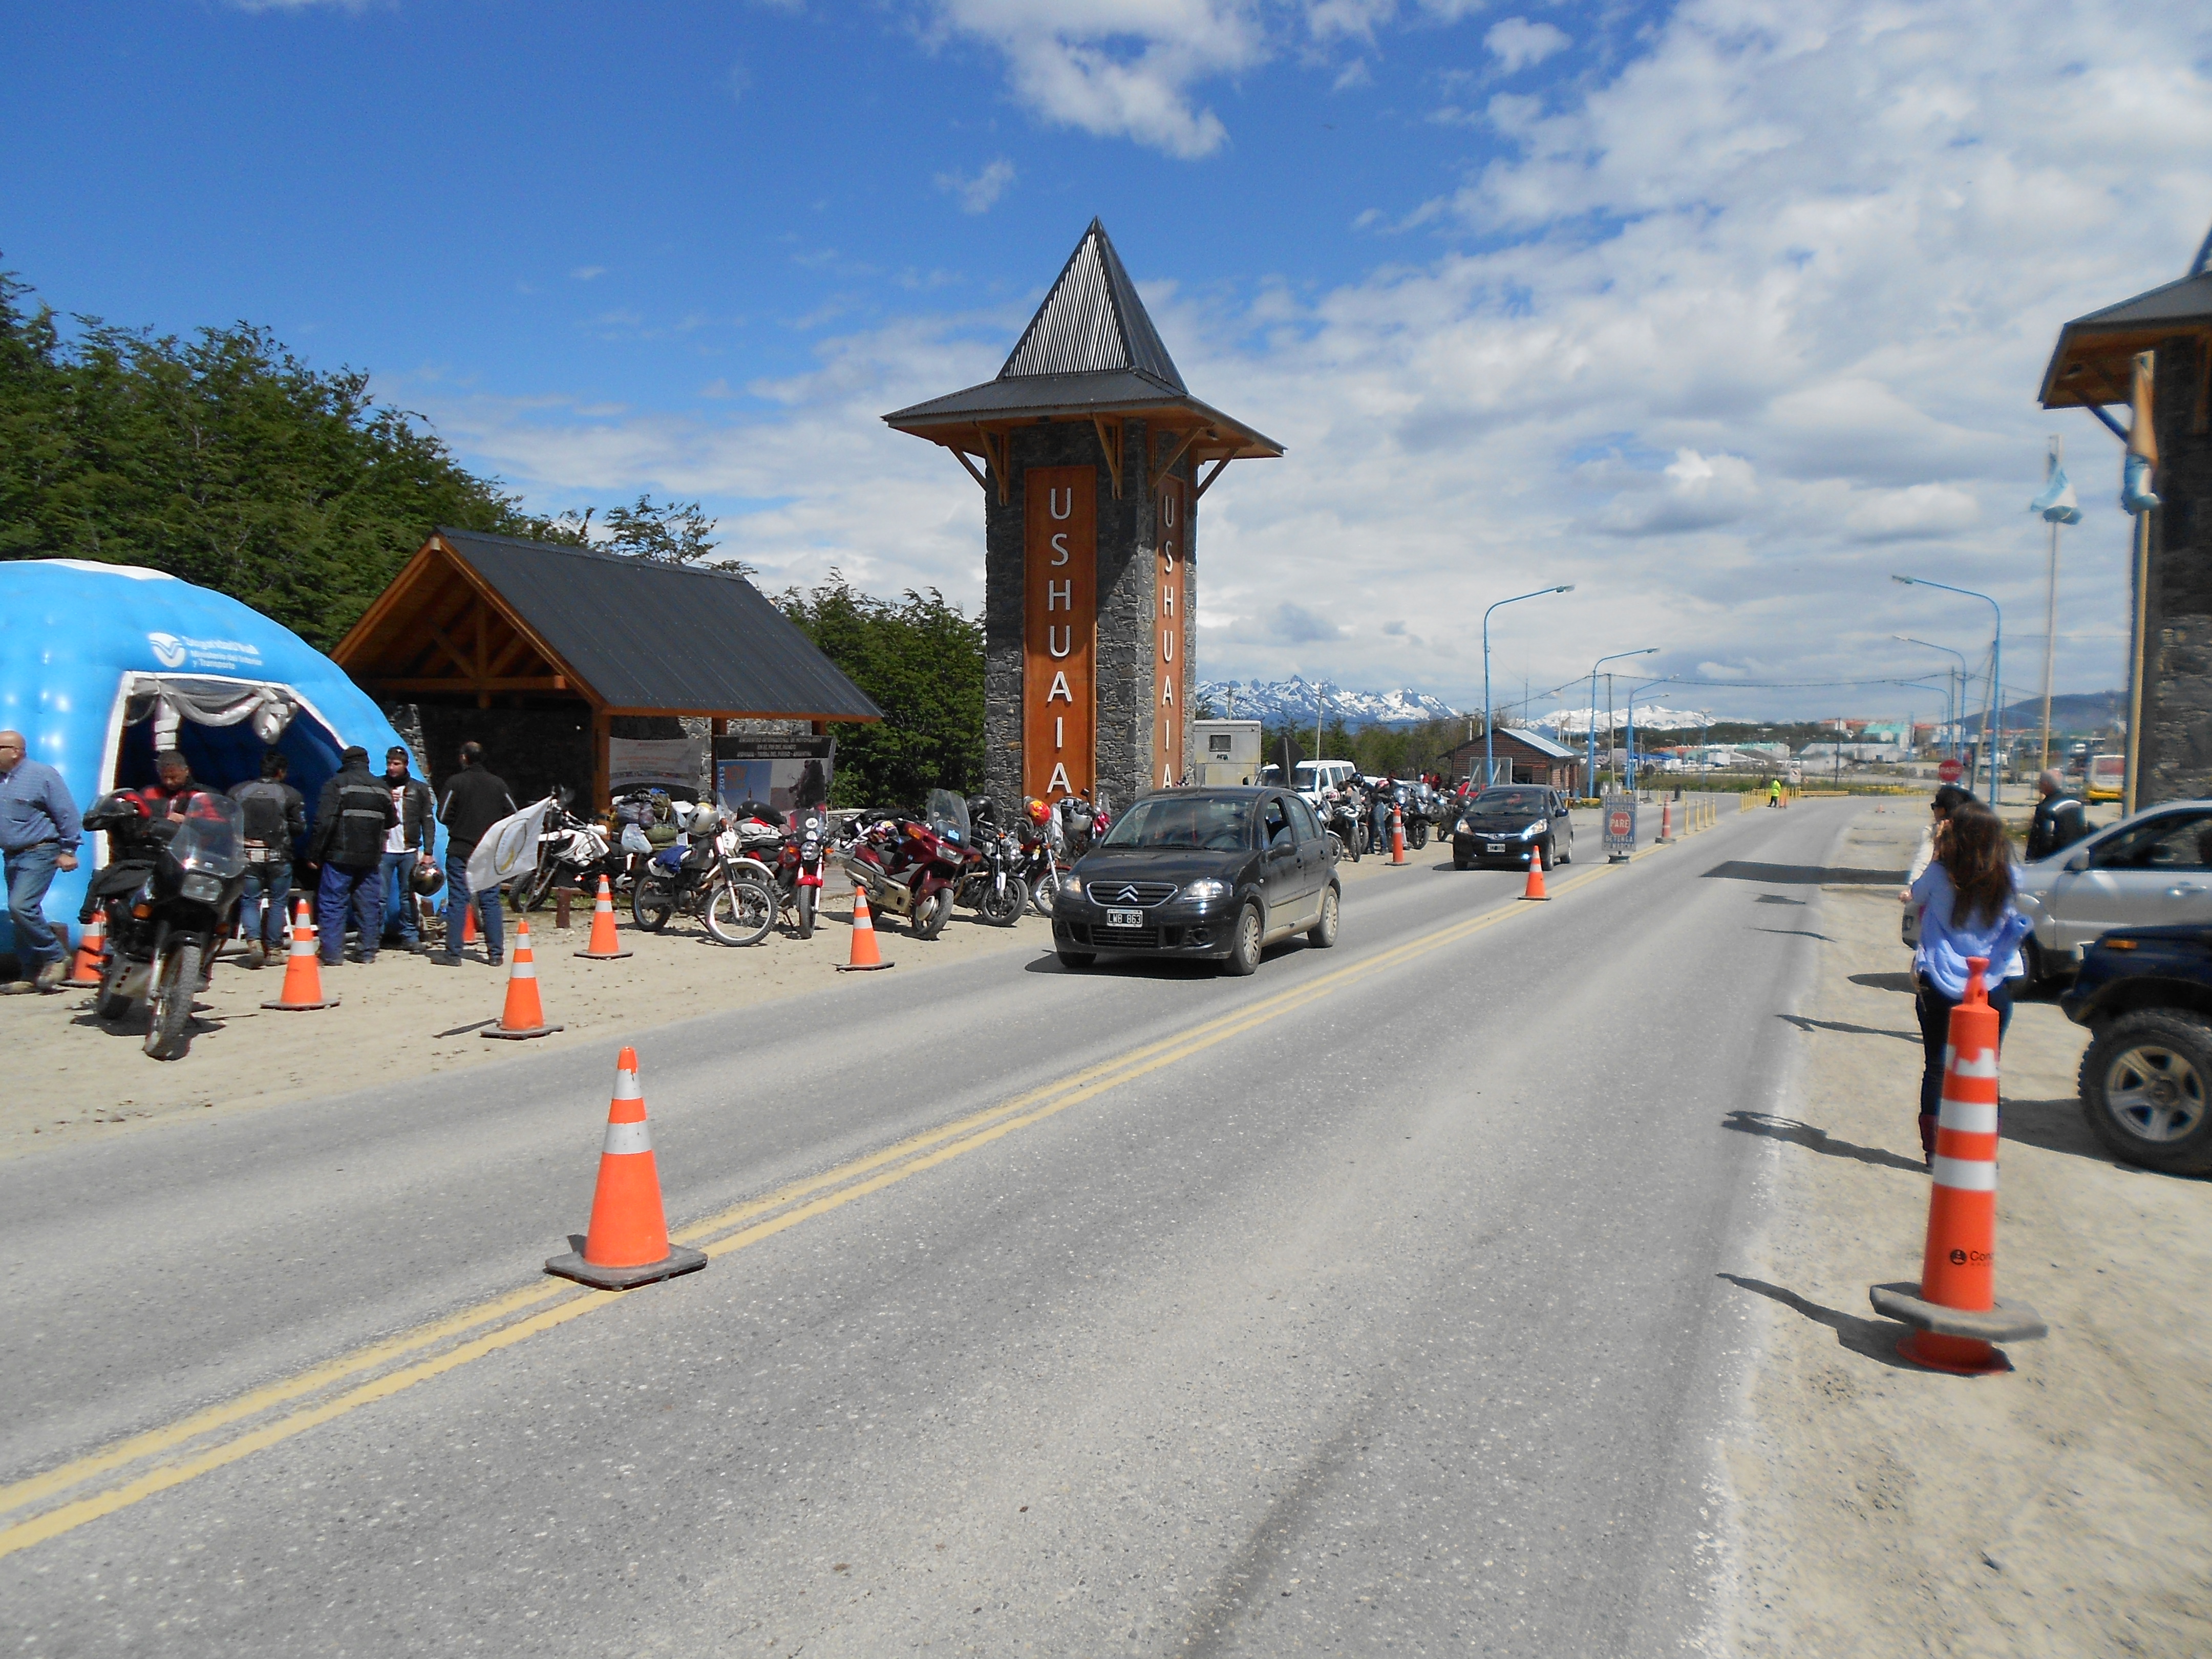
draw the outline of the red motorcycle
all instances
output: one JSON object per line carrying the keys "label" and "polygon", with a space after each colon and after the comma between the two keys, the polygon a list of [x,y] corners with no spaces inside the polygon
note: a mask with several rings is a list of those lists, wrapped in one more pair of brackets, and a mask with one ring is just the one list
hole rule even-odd
{"label": "red motorcycle", "polygon": [[793,915],[798,938],[810,938],[815,927],[823,883],[825,828],[823,810],[818,806],[798,809],[788,824],[781,813],[749,800],[738,808],[735,824],[742,855],[738,861],[752,871],[776,896],[779,909]]}
{"label": "red motorcycle", "polygon": [[872,911],[908,917],[917,939],[935,939],[949,920],[967,854],[970,830],[965,800],[942,789],[931,791],[922,816],[885,817],[855,825],[855,839],[840,851],[840,862],[858,888],[865,889]]}

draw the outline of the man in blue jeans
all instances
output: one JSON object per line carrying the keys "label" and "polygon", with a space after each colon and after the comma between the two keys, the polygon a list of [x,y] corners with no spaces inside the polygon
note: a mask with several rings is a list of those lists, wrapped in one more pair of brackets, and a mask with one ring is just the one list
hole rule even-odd
{"label": "man in blue jeans", "polygon": [[452,966],[459,963],[464,915],[472,902],[476,903],[491,966],[504,963],[503,920],[498,888],[479,896],[471,894],[466,867],[476,846],[494,824],[517,810],[506,783],[483,766],[481,744],[470,740],[459,750],[460,769],[446,783],[438,814],[447,832],[447,865],[448,924],[443,963]]}
{"label": "man in blue jeans", "polygon": [[52,767],[27,758],[27,742],[20,732],[0,730],[0,863],[3,863],[9,915],[20,977],[0,987],[0,994],[58,992],[64,976],[65,951],[42,913],[43,900],[57,871],[74,871],[82,830],[78,811],[59,775]]}

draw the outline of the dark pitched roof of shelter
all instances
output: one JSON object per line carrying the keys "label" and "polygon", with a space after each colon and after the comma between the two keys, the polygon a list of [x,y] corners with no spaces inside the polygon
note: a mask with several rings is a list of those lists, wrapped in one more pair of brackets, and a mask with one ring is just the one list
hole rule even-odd
{"label": "dark pitched roof of shelter", "polygon": [[2208,269],[2208,255],[2212,255],[2212,235],[2189,276],[2068,322],[2061,331],[2043,383],[2039,398],[2045,408],[2127,402],[2130,393],[2130,361],[2136,353],[2154,349],[2160,340],[2179,334],[2212,335],[2212,269]]}
{"label": "dark pitched roof of shelter", "polygon": [[1233,440],[1233,453],[1255,456],[1280,455],[1281,446],[1191,396],[1100,221],[1094,217],[994,380],[895,411],[884,417],[889,425],[927,435],[948,428],[964,429],[981,422],[1181,411]]}
{"label": "dark pitched roof of shelter", "polygon": [[[410,587],[453,580],[431,568],[440,551],[459,562],[580,686],[568,687],[611,710],[848,720],[880,720],[883,713],[757,588],[737,574],[442,526],[337,649],[341,665],[373,680],[408,676],[391,667],[404,653],[430,642],[421,628],[410,626]],[[429,603],[429,594],[416,588],[418,605]]]}

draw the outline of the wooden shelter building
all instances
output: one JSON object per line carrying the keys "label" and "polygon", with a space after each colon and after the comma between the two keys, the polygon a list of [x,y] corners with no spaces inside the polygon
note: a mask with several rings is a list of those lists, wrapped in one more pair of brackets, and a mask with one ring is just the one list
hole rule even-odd
{"label": "wooden shelter building", "polygon": [[1147,789],[1178,781],[1193,768],[1186,727],[1195,690],[1196,504],[1233,459],[1281,456],[1283,447],[1190,394],[1099,221],[1093,219],[995,380],[885,415],[888,425],[948,448],[983,491],[986,542],[986,776],[988,793],[1007,805],[1026,797],[1103,796],[1117,808]]}
{"label": "wooden shelter building", "polygon": [[520,802],[564,784],[602,810],[610,805],[609,739],[682,736],[679,717],[706,718],[718,735],[732,719],[807,720],[819,732],[831,721],[878,721],[882,712],[769,601],[741,575],[444,527],[435,531],[335,648],[333,659],[380,702],[416,706],[434,781],[456,768],[459,744],[471,738],[485,745],[488,766],[507,781]]}

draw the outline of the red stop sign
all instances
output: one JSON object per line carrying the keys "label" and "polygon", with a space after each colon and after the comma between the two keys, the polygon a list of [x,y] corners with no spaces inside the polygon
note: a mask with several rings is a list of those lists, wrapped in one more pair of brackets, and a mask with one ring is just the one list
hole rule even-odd
{"label": "red stop sign", "polygon": [[1617,838],[1625,837],[1631,833],[1632,823],[1632,815],[1626,811],[1618,811],[1610,815],[1609,833]]}
{"label": "red stop sign", "polygon": [[1940,763],[1937,770],[1937,775],[1942,782],[1948,784],[1956,783],[1963,775],[1964,769],[1962,763],[1955,758],[1946,758]]}

